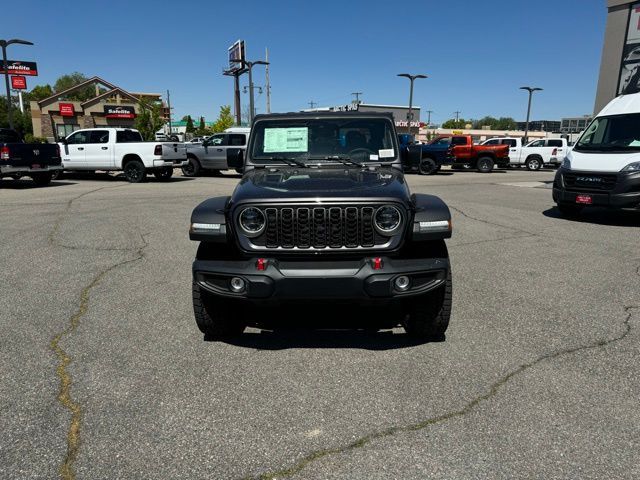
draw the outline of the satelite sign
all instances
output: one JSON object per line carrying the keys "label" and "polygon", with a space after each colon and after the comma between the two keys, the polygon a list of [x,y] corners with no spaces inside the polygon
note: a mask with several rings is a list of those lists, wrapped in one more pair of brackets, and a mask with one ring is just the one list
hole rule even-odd
{"label": "satelite sign", "polygon": [[244,66],[241,62],[237,62],[234,60],[246,60],[245,53],[245,42],[242,40],[238,40],[228,49],[229,55],[229,70],[233,72],[234,71],[243,70]]}
{"label": "satelite sign", "polygon": [[131,106],[115,106],[105,105],[104,108],[105,118],[128,118],[130,119],[135,118],[135,108]]}
{"label": "satelite sign", "polygon": [[[21,61],[7,60],[8,74],[11,75],[21,75],[36,76],[38,75],[36,62],[29,62]],[[0,60],[0,74],[4,74],[4,63]]]}
{"label": "satelite sign", "polygon": [[12,89],[17,90],[23,90],[27,89],[27,85],[26,78],[25,76],[11,76],[11,85]]}

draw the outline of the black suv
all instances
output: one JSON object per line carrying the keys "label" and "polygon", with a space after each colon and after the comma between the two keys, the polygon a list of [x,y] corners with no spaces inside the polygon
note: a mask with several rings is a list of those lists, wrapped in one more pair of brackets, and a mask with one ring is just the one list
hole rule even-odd
{"label": "black suv", "polygon": [[338,304],[356,306],[361,313],[370,312],[372,318],[382,318],[392,326],[402,325],[409,334],[422,338],[441,338],[449,323],[452,301],[451,269],[444,239],[451,237],[451,215],[444,202],[432,195],[410,193],[404,178],[393,118],[389,114],[353,112],[315,112],[263,115],[256,115],[244,159],[242,150],[228,151],[229,167],[244,168],[244,175],[231,196],[211,198],[196,207],[191,218],[190,239],[201,242],[193,266],[193,307],[198,328],[209,337],[225,337],[241,333],[247,325],[253,325],[271,305],[303,305],[301,312],[313,312],[316,307]]}

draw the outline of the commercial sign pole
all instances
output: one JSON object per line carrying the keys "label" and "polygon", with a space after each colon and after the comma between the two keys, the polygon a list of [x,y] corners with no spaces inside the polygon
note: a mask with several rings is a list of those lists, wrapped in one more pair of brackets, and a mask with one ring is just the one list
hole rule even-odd
{"label": "commercial sign pole", "polygon": [[241,126],[241,108],[240,85],[239,78],[246,70],[242,63],[245,58],[245,42],[242,40],[238,40],[228,49],[229,67],[228,69],[223,71],[223,75],[234,77],[234,111],[236,119],[236,125]]}
{"label": "commercial sign pole", "polygon": [[17,90],[19,99],[19,106],[22,114],[24,112],[24,108],[22,94],[22,90],[25,90],[27,88],[26,81],[26,77],[22,76],[11,76],[11,87],[13,90]]}
{"label": "commercial sign pole", "polygon": [[11,109],[11,100],[9,80],[9,71],[7,58],[6,51],[6,47],[11,44],[18,44],[33,45],[33,43],[24,40],[16,39],[12,39],[8,40],[0,40],[0,46],[2,47],[3,63],[3,68],[5,79],[6,90],[7,100],[7,114],[9,126],[13,130],[13,123]]}
{"label": "commercial sign pole", "polygon": [[427,78],[427,76],[422,74],[412,75],[406,73],[402,73],[397,76],[405,77],[410,80],[410,90],[409,105],[409,109],[407,115],[407,128],[408,133],[411,133],[411,122],[413,118],[413,111],[412,107],[413,95],[413,87],[415,79],[420,78]]}
{"label": "commercial sign pole", "polygon": [[528,135],[530,118],[531,104],[532,100],[532,96],[535,91],[542,91],[542,88],[532,87],[520,87],[520,89],[528,91],[529,95],[528,99],[528,103],[527,116],[525,126],[525,131],[523,139],[524,143],[528,143]]}

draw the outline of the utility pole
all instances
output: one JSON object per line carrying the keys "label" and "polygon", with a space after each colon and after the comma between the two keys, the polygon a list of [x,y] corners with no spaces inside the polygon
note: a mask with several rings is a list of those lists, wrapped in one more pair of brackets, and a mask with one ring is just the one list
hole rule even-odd
{"label": "utility pole", "polygon": [[413,88],[415,79],[422,78],[429,78],[425,75],[419,74],[415,75],[411,75],[406,73],[396,75],[410,79],[410,83],[409,109],[407,115],[407,129],[408,133],[411,133],[411,122],[413,119],[412,103],[413,99]]}
{"label": "utility pole", "polygon": [[428,115],[427,123],[427,127],[430,126],[431,122],[431,114],[434,113],[432,110],[427,110],[426,112]]}
{"label": "utility pole", "polygon": [[28,41],[17,39],[12,39],[8,40],[0,40],[0,45],[2,49],[3,62],[3,66],[5,79],[6,88],[7,104],[7,114],[9,126],[10,129],[13,129],[13,124],[11,108],[11,98],[9,80],[8,64],[6,50],[7,46],[12,44],[16,44],[33,45],[33,43]]}
{"label": "utility pole", "polygon": [[529,96],[528,97],[528,105],[526,121],[525,126],[525,132],[523,140],[526,145],[528,139],[528,135],[530,116],[531,106],[533,93],[536,91],[542,91],[542,88],[535,87],[531,87],[525,86],[527,87],[520,87],[520,89],[528,91]]}
{"label": "utility pole", "polygon": [[454,113],[456,117],[456,123],[460,122],[459,121],[459,115],[463,112],[459,111],[455,111]]}
{"label": "utility pole", "polygon": [[170,94],[168,89],[167,92],[167,97],[168,115],[168,119],[169,131],[168,129],[169,137],[170,137],[172,133],[171,118],[171,111]]}
{"label": "utility pole", "polygon": [[314,109],[317,104],[316,102],[312,101],[308,102],[308,103],[310,107],[310,109]]}
{"label": "utility pole", "polygon": [[269,75],[268,48],[265,48],[265,62],[267,63],[265,67],[266,77],[266,113],[271,113],[271,89]]}
{"label": "utility pole", "polygon": [[363,96],[363,92],[353,92],[352,95],[355,96],[355,102],[353,102],[357,105],[359,105],[361,102],[359,98],[362,94]]}

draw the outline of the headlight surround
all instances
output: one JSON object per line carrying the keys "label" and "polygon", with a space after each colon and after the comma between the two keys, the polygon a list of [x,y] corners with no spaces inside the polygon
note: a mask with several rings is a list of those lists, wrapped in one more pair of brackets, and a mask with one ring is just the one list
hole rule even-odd
{"label": "headlight surround", "polygon": [[562,162],[561,164],[561,168],[568,170],[572,169],[571,168],[571,161],[567,158],[565,157]]}
{"label": "headlight surround", "polygon": [[238,217],[238,221],[240,228],[247,237],[257,237],[263,232],[266,226],[266,221],[265,216],[261,210],[255,207],[249,207],[242,210]]}
{"label": "headlight surround", "polygon": [[621,172],[629,173],[640,172],[640,162],[634,162],[622,168]]}
{"label": "headlight surround", "polygon": [[390,236],[397,232],[402,227],[402,215],[400,211],[397,207],[390,205],[383,205],[376,210],[374,217],[374,226],[379,233],[386,236]]}

